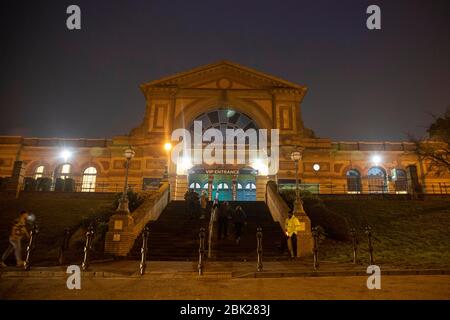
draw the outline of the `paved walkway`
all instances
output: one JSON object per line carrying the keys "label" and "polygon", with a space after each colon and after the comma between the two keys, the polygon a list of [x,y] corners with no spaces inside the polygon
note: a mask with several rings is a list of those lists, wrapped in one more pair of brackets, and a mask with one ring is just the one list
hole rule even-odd
{"label": "paved walkway", "polygon": [[[306,260],[287,260],[289,261],[264,262],[262,272],[256,272],[256,262],[235,262],[213,261],[205,263],[203,271],[203,277],[240,278],[269,278],[292,277],[347,276],[367,276],[367,266],[325,262],[321,262],[318,270],[314,270],[312,261]],[[148,261],[145,277],[166,277],[181,278],[198,277],[198,269],[197,262],[167,261]],[[123,260],[125,261],[113,261],[97,263],[93,263],[87,271],[82,274],[86,277],[139,277],[139,261]],[[30,271],[25,271],[21,268],[11,267],[0,269],[0,278],[15,277],[43,277],[66,276],[66,266],[57,266],[53,267],[32,267]],[[401,269],[397,267],[380,265],[382,275],[450,275],[450,269]]]}
{"label": "paved walkway", "polygon": [[69,290],[66,285],[67,275],[65,267],[34,268],[28,271],[12,267],[0,269],[0,299],[221,299],[389,299],[450,299],[450,270],[403,270],[381,265],[381,290],[369,290],[366,285],[367,277],[365,266],[356,266],[349,264],[338,264],[322,262],[319,271],[313,271],[310,261],[285,261],[264,263],[264,272],[256,272],[256,263],[234,262],[210,262],[205,265],[204,276],[198,276],[197,264],[192,262],[164,262],[152,261],[148,263],[146,276],[139,276],[139,261],[118,261],[93,264],[88,271],[81,274],[81,290]]}
{"label": "paved walkway", "polygon": [[160,277],[153,279],[148,277],[140,278],[135,277],[113,278],[82,278],[80,290],[67,290],[65,277],[36,278],[32,277],[21,277],[1,279],[0,284],[0,299],[149,299],[185,299],[190,300],[203,299],[226,300],[241,299],[261,300],[268,299],[299,300],[306,299],[450,299],[450,276],[441,276],[382,276],[380,290],[368,290],[366,284],[367,277],[326,277],[260,278],[256,279],[240,278],[223,279],[210,277],[200,278],[181,279]]}

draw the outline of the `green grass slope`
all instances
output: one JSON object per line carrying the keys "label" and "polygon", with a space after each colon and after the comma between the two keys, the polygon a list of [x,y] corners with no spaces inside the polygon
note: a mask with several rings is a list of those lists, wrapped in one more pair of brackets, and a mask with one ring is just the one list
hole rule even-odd
{"label": "green grass slope", "polygon": [[[111,207],[113,199],[109,199],[106,197],[97,198],[93,197],[85,198],[62,198],[45,196],[40,198],[38,195],[34,197],[27,197],[23,199],[5,199],[0,198],[0,255],[5,250],[8,245],[8,237],[12,223],[17,216],[20,210],[24,209],[32,211],[36,216],[36,221],[39,227],[38,244],[34,253],[35,261],[56,261],[65,228],[72,228],[80,223],[82,219],[86,218],[101,210]],[[12,253],[9,262],[14,263],[13,255]],[[22,246],[25,247],[24,241]]]}
{"label": "green grass slope", "polygon": [[[450,201],[440,200],[415,201],[387,200],[325,200],[324,202],[327,208],[339,214],[347,219],[349,225],[356,228],[359,241],[359,257],[362,263],[368,263],[367,237],[364,233],[364,228],[368,223],[372,228],[374,238],[373,243],[375,264],[409,267],[438,268],[450,268]],[[329,261],[344,262],[352,262],[352,246],[350,242],[343,242],[326,239],[321,243],[320,254],[321,259]]]}

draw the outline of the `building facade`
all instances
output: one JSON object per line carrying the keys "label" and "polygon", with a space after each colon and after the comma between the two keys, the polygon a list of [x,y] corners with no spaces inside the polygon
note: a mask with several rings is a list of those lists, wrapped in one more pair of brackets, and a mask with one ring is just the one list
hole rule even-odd
{"label": "building facade", "polygon": [[[298,174],[301,188],[317,193],[331,194],[386,193],[446,193],[450,180],[449,176],[436,176],[427,163],[419,159],[414,152],[414,145],[407,142],[365,142],[361,141],[343,142],[317,137],[303,123],[301,107],[307,88],[228,61],[223,61],[143,84],[140,88],[146,99],[146,111],[142,123],[127,135],[114,137],[106,140],[100,139],[29,138],[10,136],[0,137],[0,175],[4,181],[13,176],[19,162],[24,176],[23,189],[48,191],[119,192],[123,189],[125,168],[124,149],[131,146],[136,152],[129,166],[129,186],[136,190],[151,188],[158,185],[163,180],[170,180],[171,199],[182,199],[185,192],[189,187],[200,192],[204,190],[213,198],[232,200],[264,200],[267,181],[275,180],[282,189],[295,186],[296,166],[291,157],[292,151],[301,150],[302,157],[298,164]],[[279,171],[274,175],[250,162],[242,164],[211,164],[195,165],[170,161],[170,152],[164,148],[171,140],[171,134],[175,129],[184,128],[192,131],[194,121],[201,121],[204,129],[215,128],[222,132],[227,129],[279,129]]]}

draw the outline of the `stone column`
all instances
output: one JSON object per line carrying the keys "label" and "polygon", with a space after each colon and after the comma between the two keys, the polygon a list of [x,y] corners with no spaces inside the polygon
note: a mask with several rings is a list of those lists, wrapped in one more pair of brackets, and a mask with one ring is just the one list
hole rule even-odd
{"label": "stone column", "polygon": [[132,216],[125,211],[117,211],[110,219],[108,225],[108,231],[105,237],[105,253],[112,254],[116,256],[126,256],[133,245],[136,238],[136,236],[133,231],[134,231],[134,220]]}
{"label": "stone column", "polygon": [[232,200],[235,201],[237,200],[237,176],[235,175],[233,175],[232,180]]}
{"label": "stone column", "polygon": [[208,177],[208,197],[209,201],[212,201],[213,200],[212,196],[213,190],[213,185],[214,177],[215,176],[211,175],[209,176]]}
{"label": "stone column", "polygon": [[268,177],[266,176],[256,176],[256,200],[259,201],[263,201],[265,200],[266,190],[266,186],[268,181]]}
{"label": "stone column", "polygon": [[313,246],[313,239],[311,231],[311,223],[309,218],[306,214],[303,208],[303,203],[300,198],[298,202],[297,200],[294,205],[294,214],[298,219],[300,223],[299,231],[297,229],[297,257],[307,256],[312,254]]}

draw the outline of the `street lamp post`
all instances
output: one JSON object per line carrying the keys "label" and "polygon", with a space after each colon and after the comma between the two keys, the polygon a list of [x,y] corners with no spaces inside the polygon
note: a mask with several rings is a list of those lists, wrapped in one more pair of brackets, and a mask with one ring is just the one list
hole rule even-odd
{"label": "street lamp post", "polygon": [[126,170],[125,175],[125,180],[123,192],[121,197],[119,201],[119,204],[117,210],[118,211],[129,213],[128,198],[127,194],[128,188],[128,178],[130,162],[133,157],[134,157],[135,153],[135,151],[130,147],[124,151],[124,157],[126,158],[125,167]]}
{"label": "street lamp post", "polygon": [[299,188],[299,178],[298,176],[299,162],[302,158],[302,151],[304,150],[300,149],[302,150],[296,150],[291,153],[291,160],[294,161],[295,165],[296,185],[296,198],[294,204],[294,214],[299,215],[305,215],[305,212],[303,208],[303,203],[300,197]]}

